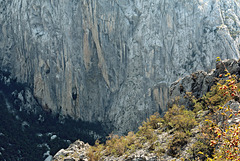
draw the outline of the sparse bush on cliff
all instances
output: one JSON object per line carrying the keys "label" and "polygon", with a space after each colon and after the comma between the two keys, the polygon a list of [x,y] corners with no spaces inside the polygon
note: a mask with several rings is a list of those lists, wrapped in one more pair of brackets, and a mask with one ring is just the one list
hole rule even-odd
{"label": "sparse bush on cliff", "polygon": [[[206,160],[208,156],[209,157],[212,157],[213,151],[214,149],[211,145],[210,147],[211,140],[214,136],[213,135],[206,125],[200,128],[200,133],[195,136],[196,140],[193,144],[188,151],[191,157],[190,159],[195,160]],[[206,155],[201,155],[204,154]]]}
{"label": "sparse bush on cliff", "polygon": [[175,157],[175,156],[178,157],[178,154],[182,147],[186,144],[189,137],[185,132],[181,131],[176,131],[174,135],[173,136],[172,140],[169,142],[168,147],[168,154]]}
{"label": "sparse bush on cliff", "polygon": [[182,147],[187,144],[188,139],[191,135],[191,129],[197,125],[198,124],[195,118],[195,116],[194,112],[186,110],[184,106],[178,107],[177,105],[173,105],[173,107],[169,109],[166,113],[164,117],[165,125],[166,125],[168,129],[173,129],[173,136],[171,140],[169,141],[168,146],[168,154],[172,156],[178,156],[179,153]]}
{"label": "sparse bush on cliff", "polygon": [[239,136],[240,124],[233,123],[231,124],[233,118],[237,118],[240,113],[240,109],[233,109],[228,105],[225,104],[231,100],[239,101],[239,78],[235,75],[231,75],[226,67],[222,62],[220,58],[217,58],[218,63],[221,63],[222,66],[224,66],[224,73],[219,75],[219,80],[217,84],[211,88],[211,91],[201,98],[204,102],[210,109],[210,114],[206,116],[204,124],[202,128],[201,135],[198,135],[197,138],[198,141],[194,143],[189,153],[191,153],[194,159],[209,160],[214,160],[218,161],[223,160],[240,160],[239,141]]}
{"label": "sparse bush on cliff", "polygon": [[[217,62],[224,66],[225,70],[224,72],[218,76],[218,83],[211,87],[211,91],[199,98],[195,98],[191,92],[186,92],[185,96],[191,103],[191,107],[192,111],[188,110],[183,106],[179,107],[179,105],[175,104],[166,112],[162,119],[157,112],[153,115],[139,127],[139,131],[135,134],[131,132],[126,136],[110,135],[109,140],[107,140],[106,144],[100,144],[97,142],[94,147],[91,147],[88,155],[91,160],[98,160],[107,156],[127,156],[142,148],[148,149],[149,153],[155,153],[159,157],[163,156],[167,152],[168,155],[175,157],[180,157],[184,146],[189,142],[190,137],[194,137],[195,141],[191,145],[187,151],[191,157],[187,159],[196,160],[240,160],[239,140],[240,124],[229,124],[229,120],[236,116],[237,118],[240,113],[240,109],[234,111],[228,106],[223,106],[231,100],[239,101],[239,86],[240,88],[239,78],[235,75],[231,75],[228,70],[218,57]],[[168,132],[171,137],[168,141],[167,146],[164,150],[158,139],[158,135],[164,132]],[[192,129],[198,125],[198,130],[199,132],[193,136]],[[205,116],[201,114],[205,112]]]}
{"label": "sparse bush on cliff", "polygon": [[[99,142],[96,142],[95,146],[91,147],[89,151],[88,155],[91,160],[95,160],[105,156],[113,156],[118,157],[123,155],[127,156],[135,152],[139,149],[144,148],[148,148],[149,152],[157,154],[157,156],[160,156],[168,150],[170,155],[175,156],[179,153],[180,149],[187,143],[187,139],[189,138],[191,134],[190,129],[197,125],[197,121],[195,119],[195,114],[191,111],[184,109],[184,107],[179,107],[175,104],[166,114],[162,119],[158,113],[156,113],[153,115],[139,127],[139,131],[135,134],[133,132],[129,132],[127,136],[110,135],[107,140],[105,144],[99,144]],[[174,136],[168,144],[168,149],[162,149],[157,140],[158,139],[157,135],[162,132],[162,129],[173,129]]]}
{"label": "sparse bush on cliff", "polygon": [[186,110],[184,106],[178,107],[177,105],[173,105],[173,107],[169,109],[166,113],[164,117],[164,120],[168,128],[176,128],[177,132],[178,131],[186,132],[190,130],[195,126],[197,125],[197,123],[195,119],[195,115],[194,112]]}
{"label": "sparse bush on cliff", "polygon": [[152,144],[156,141],[157,137],[158,136],[154,133],[154,129],[156,129],[162,121],[162,118],[160,118],[159,114],[155,113],[157,114],[152,115],[147,121],[148,122],[143,122],[142,126],[139,127],[139,131],[135,134],[134,132],[129,132],[127,136],[121,136],[110,134],[107,141],[106,140],[106,144],[100,144],[98,140],[94,146],[93,146],[89,149],[88,156],[91,160],[98,160],[103,156],[113,156],[118,157],[124,155],[129,155],[139,149],[144,147],[146,142]]}
{"label": "sparse bush on cliff", "polygon": [[[214,147],[213,160],[240,160],[240,152],[239,147],[240,143],[239,139],[240,135],[239,133],[240,129],[240,124],[235,123],[231,123],[233,122],[233,117],[239,119],[238,116],[240,114],[240,110],[239,106],[238,109],[233,109],[229,107],[231,106],[222,106],[218,105],[220,106],[215,106],[214,111],[208,118],[207,120],[209,129],[214,136],[211,141],[210,146]],[[219,76],[222,80],[217,84],[215,88],[219,89],[218,94],[224,99],[221,99],[226,101],[231,100],[235,100],[239,101],[239,78],[235,75],[231,75],[228,71],[228,70],[225,65],[224,67],[225,69],[224,73],[219,75]],[[218,61],[223,65],[224,65],[221,61],[219,57],[217,60]]]}

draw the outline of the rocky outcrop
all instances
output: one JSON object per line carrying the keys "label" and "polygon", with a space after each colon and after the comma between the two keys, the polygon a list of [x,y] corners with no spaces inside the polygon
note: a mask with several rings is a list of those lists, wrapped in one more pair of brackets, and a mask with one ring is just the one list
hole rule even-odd
{"label": "rocky outcrop", "polygon": [[85,144],[85,143],[79,140],[77,140],[66,149],[62,149],[56,154],[55,155],[53,159],[53,161],[67,161],[65,160],[73,161],[78,160],[82,161],[86,161],[88,160],[87,155],[87,151],[89,147],[89,144]]}
{"label": "rocky outcrop", "polygon": [[157,0],[139,1],[133,0],[129,1],[123,0],[75,0],[71,1],[57,0],[14,0],[10,1],[0,0],[0,69],[11,72],[18,82],[25,82],[32,87],[35,96],[45,109],[50,109],[54,114],[58,113],[64,116],[70,116],[75,119],[92,122],[102,122],[121,134],[136,128],[146,117],[157,111],[165,111],[169,93],[169,85],[180,77],[200,69],[211,69],[217,56],[224,58],[235,58],[239,56],[238,48],[239,42],[239,2],[235,0],[213,0],[209,1],[201,0],[185,1],[173,0],[169,1]]}
{"label": "rocky outcrop", "polygon": [[[78,140],[72,144],[66,149],[62,149],[54,156],[53,161],[87,161],[89,160],[89,156],[88,158],[87,154],[89,146],[89,145],[79,140]],[[147,154],[146,150],[140,150],[137,152],[127,157],[125,157],[127,156],[118,158],[111,156],[113,157],[108,157],[103,160],[109,161],[107,160],[117,160],[122,161],[126,160],[133,161],[140,161],[144,160],[153,161],[157,161],[157,158],[155,154],[150,154],[152,155]]]}
{"label": "rocky outcrop", "polygon": [[[199,71],[195,72],[190,75],[183,78],[181,78],[173,83],[170,88],[170,93],[169,106],[171,106],[178,101],[178,104],[187,106],[189,105],[187,94],[189,92],[194,96],[197,98],[201,97],[205,94],[210,91],[211,87],[212,86],[216,84],[216,83],[219,79],[219,74],[221,74],[225,72],[225,66],[229,73],[239,76],[240,72],[240,65],[239,60],[229,59],[230,60],[225,60],[221,62],[217,62],[216,64],[216,68],[212,70],[212,71],[208,73],[204,71]],[[176,97],[178,97],[177,99],[176,101]]]}

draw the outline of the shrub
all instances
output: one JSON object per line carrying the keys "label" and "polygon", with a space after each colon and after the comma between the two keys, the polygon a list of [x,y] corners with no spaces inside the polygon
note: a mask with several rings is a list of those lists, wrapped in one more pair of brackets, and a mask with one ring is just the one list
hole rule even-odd
{"label": "shrub", "polygon": [[168,154],[171,156],[175,157],[179,154],[178,153],[181,149],[187,142],[188,137],[186,133],[181,131],[177,131],[174,135],[171,141],[169,142],[168,147]]}
{"label": "shrub", "polygon": [[[220,58],[217,58],[217,61],[223,65],[225,69],[225,73],[219,74],[220,80],[216,85],[212,87],[212,91],[207,94],[205,98],[208,105],[212,105],[211,106],[212,113],[207,117],[205,127],[204,125],[205,130],[204,135],[207,136],[198,142],[196,142],[192,148],[192,153],[194,150],[194,156],[198,150],[198,155],[204,156],[208,157],[208,160],[240,160],[240,152],[239,147],[240,143],[239,141],[240,133],[239,135],[240,128],[240,124],[229,125],[228,120],[235,116],[239,115],[240,111],[234,111],[228,107],[221,107],[225,104],[232,99],[239,100],[239,78],[235,75],[231,75],[228,71],[225,65],[221,62]],[[210,150],[209,146],[205,144],[208,143],[212,148],[213,153],[209,154],[208,150]]]}
{"label": "shrub", "polygon": [[163,122],[163,120],[160,116],[159,113],[156,112],[155,114],[151,115],[149,119],[148,118],[146,124],[150,126],[152,129],[156,129],[160,128]]}
{"label": "shrub", "polygon": [[211,138],[213,138],[213,137],[208,129],[203,129],[205,130],[201,132],[203,133],[197,135],[196,137],[197,141],[192,145],[188,151],[188,152],[191,156],[191,159],[195,160],[199,159],[201,160],[205,160],[207,159],[206,155],[210,157],[212,157],[213,149],[212,145],[211,147],[210,145],[211,141],[210,143]]}
{"label": "shrub", "polygon": [[88,150],[87,156],[88,156],[90,161],[100,160],[100,159],[103,155],[104,145],[99,143],[101,142],[98,140],[96,140],[95,143],[95,145],[90,147]]}
{"label": "shrub", "polygon": [[92,160],[100,160],[104,156],[114,156],[116,157],[124,155],[128,156],[129,155],[134,152],[138,149],[148,146],[150,147],[148,148],[154,151],[156,146],[155,145],[155,141],[157,140],[157,136],[154,130],[155,130],[160,127],[160,126],[163,122],[163,120],[159,115],[158,113],[153,114],[155,115],[150,116],[150,118],[139,127],[139,131],[135,135],[134,132],[129,132],[127,136],[122,136],[120,137],[117,135],[110,134],[107,140],[105,146],[104,144],[100,144],[99,141],[96,141],[95,145],[89,148],[88,153],[88,157]]}
{"label": "shrub", "polygon": [[139,127],[139,131],[137,132],[137,136],[143,140],[143,142],[145,142],[149,140],[155,139],[156,137],[156,133],[155,135],[154,130],[150,125],[149,126],[147,122],[144,122],[142,126]]}
{"label": "shrub", "polygon": [[195,113],[191,111],[186,110],[184,106],[179,107],[175,104],[173,107],[168,110],[164,116],[164,120],[166,125],[168,128],[169,129],[173,129],[173,137],[168,144],[168,154],[174,157],[178,156],[180,151],[185,144],[186,146],[189,137],[192,135],[190,131],[190,130],[198,124],[195,118]]}
{"label": "shrub", "polygon": [[184,106],[180,107],[180,109],[177,105],[173,105],[173,107],[167,111],[164,117],[164,120],[170,129],[175,128],[180,131],[186,132],[190,130],[195,126],[197,125],[197,121],[195,120],[195,116],[194,112],[190,111],[184,109]]}

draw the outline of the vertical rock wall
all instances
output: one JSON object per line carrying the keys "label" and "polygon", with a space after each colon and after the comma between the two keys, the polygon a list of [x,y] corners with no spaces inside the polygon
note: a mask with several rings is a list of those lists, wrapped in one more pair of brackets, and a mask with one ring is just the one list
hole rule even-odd
{"label": "vertical rock wall", "polygon": [[32,88],[35,96],[45,109],[51,109],[53,113],[59,113],[64,116],[68,115],[74,118],[92,122],[97,121],[103,122],[120,133],[136,128],[149,115],[157,111],[161,112],[166,110],[166,103],[168,99],[168,88],[171,83],[180,77],[200,69],[211,69],[215,64],[215,57],[219,56],[223,58],[236,58],[240,55],[238,50],[239,40],[239,27],[240,9],[238,0],[116,0],[10,0],[0,0],[0,69],[9,71],[21,82],[27,82]]}

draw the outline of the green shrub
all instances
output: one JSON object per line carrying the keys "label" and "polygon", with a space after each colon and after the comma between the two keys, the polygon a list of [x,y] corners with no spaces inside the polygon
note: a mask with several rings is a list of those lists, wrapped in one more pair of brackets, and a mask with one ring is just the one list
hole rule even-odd
{"label": "green shrub", "polygon": [[168,147],[168,153],[170,156],[177,157],[178,155],[178,154],[183,146],[186,145],[188,138],[187,134],[186,133],[181,131],[177,131],[174,135],[171,141],[169,142]]}
{"label": "green shrub", "polygon": [[205,128],[204,133],[198,134],[196,137],[197,140],[191,147],[188,151],[188,152],[191,156],[191,159],[195,160],[199,159],[201,160],[205,160],[207,159],[206,155],[210,157],[212,156],[213,151],[213,147],[210,146],[210,141],[213,136],[211,136],[210,131],[206,129]]}
{"label": "green shrub", "polygon": [[146,124],[150,126],[152,129],[156,129],[160,128],[163,122],[163,120],[160,116],[159,113],[156,112],[155,114],[151,115],[149,119],[148,118]]}
{"label": "green shrub", "polygon": [[164,120],[167,125],[169,129],[175,128],[178,132],[178,130],[181,131],[186,132],[190,130],[195,126],[197,125],[197,121],[195,120],[195,116],[194,112],[186,110],[185,110],[183,106],[179,108],[177,105],[173,105],[173,107],[169,109],[166,113],[164,117]]}

